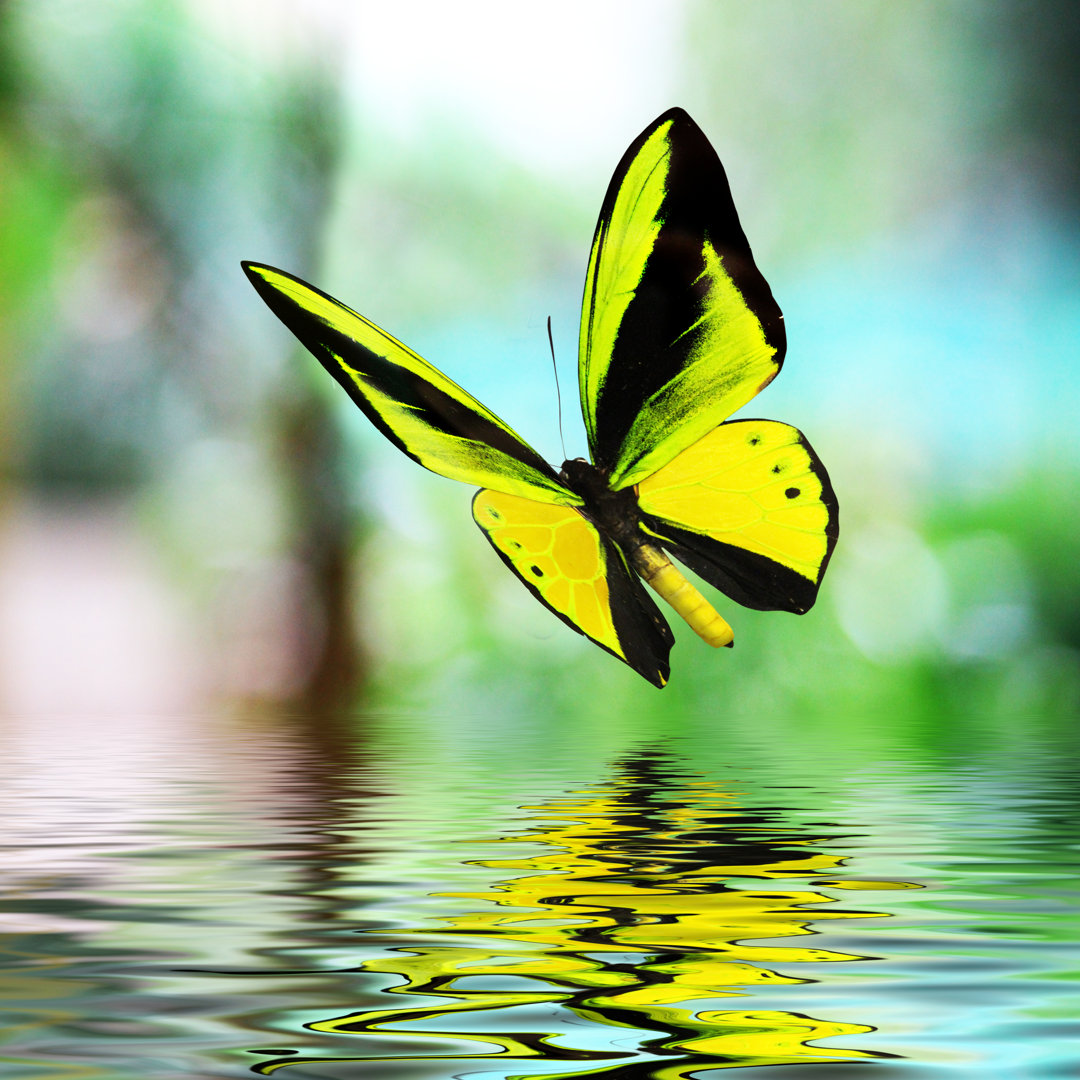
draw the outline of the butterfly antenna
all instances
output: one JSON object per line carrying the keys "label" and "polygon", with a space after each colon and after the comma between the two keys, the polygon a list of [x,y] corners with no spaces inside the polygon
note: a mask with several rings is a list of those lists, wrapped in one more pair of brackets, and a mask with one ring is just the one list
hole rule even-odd
{"label": "butterfly antenna", "polygon": [[557,410],[560,439],[564,461],[567,456],[563,431],[562,418],[561,393],[559,383],[557,367],[555,357],[551,323],[551,316],[547,316],[547,332],[555,380],[557,400]]}

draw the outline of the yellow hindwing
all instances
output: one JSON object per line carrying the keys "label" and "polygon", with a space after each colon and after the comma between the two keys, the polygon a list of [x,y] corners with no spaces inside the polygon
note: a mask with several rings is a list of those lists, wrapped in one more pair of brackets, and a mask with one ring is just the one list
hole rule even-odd
{"label": "yellow hindwing", "polygon": [[621,658],[627,659],[615,628],[608,583],[608,556],[597,529],[577,510],[485,489],[479,492],[473,504],[474,518],[512,569],[546,605],[569,621],[588,637]]}
{"label": "yellow hindwing", "polygon": [[644,513],[692,532],[761,555],[817,583],[829,550],[830,509],[822,480],[815,469],[815,461],[797,429],[782,423],[762,419],[724,423],[637,485],[639,504]]}

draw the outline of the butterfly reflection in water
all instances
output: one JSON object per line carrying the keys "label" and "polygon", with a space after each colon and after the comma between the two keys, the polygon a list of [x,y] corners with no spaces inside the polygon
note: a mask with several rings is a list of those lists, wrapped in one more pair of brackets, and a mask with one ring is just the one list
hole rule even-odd
{"label": "butterfly reflection in water", "polygon": [[672,632],[638,576],[671,604],[707,643],[732,645],[732,629],[668,558],[669,553],[738,603],[752,608],[803,613],[812,605],[838,534],[837,502],[826,471],[800,431],[768,419],[726,420],[770,382],[780,370],[786,345],[782,315],[750,252],[719,157],[687,113],[675,107],[650,124],[626,151],[609,184],[594,235],[585,284],[579,344],[580,398],[592,461],[567,460],[559,473],[475,398],[375,324],[294,276],[262,264],[245,262],[243,269],[268,306],[325,367],[378,429],[407,455],[434,472],[482,487],[473,500],[473,517],[501,558],[541,603],[572,627],[661,688],[668,679]]}

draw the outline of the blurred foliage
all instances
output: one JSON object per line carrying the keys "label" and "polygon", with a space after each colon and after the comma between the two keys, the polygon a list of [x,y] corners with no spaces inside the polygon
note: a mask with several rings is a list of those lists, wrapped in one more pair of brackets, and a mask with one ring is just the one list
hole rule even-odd
{"label": "blurred foliage", "polygon": [[[22,488],[83,500],[138,496],[151,511],[146,518],[188,588],[211,613],[226,598],[233,611],[253,562],[295,564],[291,619],[301,623],[292,674],[264,685],[339,686],[354,675],[351,623],[342,617],[351,537],[337,431],[322,393],[299,365],[287,364],[238,269],[241,257],[273,258],[310,275],[314,266],[341,137],[333,65],[298,37],[276,61],[250,55],[194,18],[187,5],[129,0],[96,8],[63,0],[5,6],[0,45],[6,57],[0,161],[6,197],[0,215],[2,293],[21,298],[3,329],[14,342],[3,382],[9,413],[3,471]],[[225,619],[220,632],[233,636],[240,624]]]}
{"label": "blurred foliage", "polygon": [[1000,138],[1012,148],[1016,160],[1024,163],[1027,174],[1037,178],[1043,188],[1066,206],[1074,220],[1080,203],[1080,66],[1076,63],[1080,50],[1080,7],[1071,0],[1043,0],[1037,6],[1018,0],[996,0],[989,10],[980,11],[982,25],[987,28],[989,63],[1007,80],[1008,90],[995,117]]}
{"label": "blurred foliage", "polygon": [[[25,367],[19,472],[29,483],[104,493],[163,476],[181,447],[204,434],[245,427],[274,394],[279,380],[297,381],[249,347],[236,276],[237,242],[278,232],[273,244],[300,265],[310,266],[332,165],[335,126],[332,89],[307,68],[293,74],[247,69],[200,37],[181,4],[130,1],[97,9],[57,0],[9,8],[7,52],[19,55],[8,97],[17,120],[20,149],[66,193],[59,228],[32,236],[35,249],[50,256],[47,269],[37,263],[26,277],[38,285],[38,320],[30,322],[38,345],[34,365]],[[225,363],[246,369],[247,378],[220,377]]]}
{"label": "blurred foliage", "polygon": [[835,250],[874,231],[903,228],[940,211],[952,200],[970,205],[973,216],[996,215],[1014,198],[1062,196],[1067,207],[1080,191],[1077,42],[1080,37],[1080,8],[1070,0],[982,0],[978,2],[851,0],[766,0],[754,5],[708,2],[694,4],[687,45],[707,111],[699,117],[707,130],[723,130],[726,156],[736,163],[748,193],[767,192],[768,205],[753,246],[772,260],[788,260],[827,244]]}
{"label": "blurred foliage", "polygon": [[[1046,431],[1000,478],[965,467],[963,491],[928,440],[897,448],[882,418],[907,389],[887,384],[890,343],[911,370],[933,373],[938,353],[911,361],[909,327],[946,335],[939,352],[979,375],[950,422],[989,453],[1000,439],[987,405],[995,390],[987,349],[1026,383],[1055,384],[1061,348],[1014,359],[1012,329],[1022,344],[1051,312],[1056,342],[1072,327],[1077,141],[1074,50],[1080,19],[1070,2],[909,3],[777,0],[678,5],[687,24],[675,95],[718,140],[761,263],[841,298],[831,310],[803,291],[822,323],[799,322],[801,366],[785,372],[777,417],[806,425],[841,493],[841,541],[817,608],[803,619],[722,608],[737,630],[735,653],[716,655],[679,627],[670,686],[660,694],[554,621],[503,572],[468,520],[467,493],[395,461],[312,362],[298,356],[240,275],[240,258],[261,259],[313,279],[361,309],[467,385],[526,435],[547,375],[542,316],[554,309],[557,340],[573,336],[588,234],[606,175],[557,183],[528,169],[470,122],[430,124],[412,141],[384,127],[380,102],[349,98],[345,7],[326,20],[301,6],[254,7],[129,0],[94,7],[74,0],[0,3],[0,463],[9,489],[45,497],[134,501],[175,576],[209,627],[211,662],[247,673],[221,682],[241,695],[337,702],[350,687],[385,710],[526,711],[543,701],[548,723],[617,729],[627,715],[699,717],[721,730],[728,719],[768,716],[778,733],[795,722],[866,740],[907,727],[941,746],[965,743],[965,723],[1058,722],[1074,716],[1080,695],[1077,464]],[[373,655],[373,691],[357,684],[356,634]],[[988,232],[997,235],[992,292],[978,276]],[[860,313],[889,314],[896,315],[875,340]],[[872,297],[866,268],[876,250],[880,275]],[[966,312],[982,335],[948,320]]]}
{"label": "blurred foliage", "polygon": [[[1080,655],[1080,609],[1076,603],[1080,593],[1080,513],[1075,496],[1080,489],[1080,475],[1068,465],[1058,469],[1035,468],[1014,485],[960,501],[942,501],[936,504],[926,531],[932,543],[942,541],[963,531],[976,535],[1007,537],[1020,557],[1030,598],[1032,627],[1039,630],[1046,644],[1057,642]],[[989,584],[1001,584],[1009,571],[999,560],[982,571]]]}

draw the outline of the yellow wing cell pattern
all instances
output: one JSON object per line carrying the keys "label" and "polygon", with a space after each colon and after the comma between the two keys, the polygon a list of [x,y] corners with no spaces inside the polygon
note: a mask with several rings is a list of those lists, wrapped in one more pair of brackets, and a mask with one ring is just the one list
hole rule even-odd
{"label": "yellow wing cell pattern", "polygon": [[473,517],[501,558],[538,599],[568,625],[625,662],[659,687],[665,684],[668,673],[668,653],[673,640],[669,628],[616,547],[576,508],[548,504],[483,488],[473,499]]}

